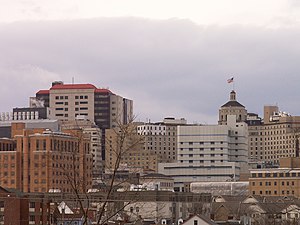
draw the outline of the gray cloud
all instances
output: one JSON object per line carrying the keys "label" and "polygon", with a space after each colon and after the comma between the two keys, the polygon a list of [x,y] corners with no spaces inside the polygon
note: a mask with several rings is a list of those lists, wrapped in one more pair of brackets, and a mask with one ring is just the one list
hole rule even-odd
{"label": "gray cloud", "polygon": [[261,113],[264,104],[278,104],[283,110],[299,115],[300,109],[296,101],[300,93],[298,76],[300,47],[298,43],[300,32],[299,28],[266,29],[261,27],[237,26],[220,27],[216,26],[199,26],[187,20],[172,19],[163,21],[134,18],[102,18],[85,20],[34,22],[19,22],[0,25],[0,74],[1,82],[0,111],[10,111],[12,107],[27,105],[28,97],[34,95],[37,90],[49,88],[51,81],[60,79],[70,83],[74,76],[76,82],[92,83],[99,87],[108,87],[116,93],[134,100],[135,112],[141,121],[149,118],[156,122],[166,116],[185,117],[191,122],[196,121],[202,123],[216,123],[219,106],[228,101],[228,95],[232,87],[226,83],[227,78],[235,76],[235,87],[238,93],[238,100],[247,107],[248,111]]}

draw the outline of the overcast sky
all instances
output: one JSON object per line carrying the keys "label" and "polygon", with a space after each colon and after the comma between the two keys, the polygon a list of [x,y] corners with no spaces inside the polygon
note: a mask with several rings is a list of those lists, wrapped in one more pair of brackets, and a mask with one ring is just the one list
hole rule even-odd
{"label": "overcast sky", "polygon": [[60,80],[71,84],[73,76],[76,83],[91,83],[99,87],[108,88],[115,93],[133,100],[135,113],[140,121],[159,121],[165,117],[184,117],[190,122],[207,123],[212,124],[217,123],[218,108],[227,101],[233,87],[225,81],[233,75],[238,101],[246,106],[247,110],[262,115],[263,106],[277,104],[281,110],[300,116],[299,93],[300,78],[299,74],[300,64],[300,1],[294,0],[159,0],[73,0],[54,0],[50,1],[32,0],[0,0],[0,76],[1,80],[0,97],[0,112],[12,111],[13,107],[28,107],[28,99],[41,89],[48,89],[54,80]]}

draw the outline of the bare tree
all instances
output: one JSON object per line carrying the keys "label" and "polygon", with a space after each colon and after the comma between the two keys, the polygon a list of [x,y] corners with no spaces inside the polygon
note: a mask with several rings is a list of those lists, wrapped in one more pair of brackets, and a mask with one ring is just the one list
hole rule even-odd
{"label": "bare tree", "polygon": [[[133,119],[126,124],[119,123],[115,128],[109,130],[105,139],[105,144],[112,151],[112,158],[109,165],[106,165],[106,170],[110,175],[109,179],[106,183],[106,188],[104,192],[94,193],[89,193],[88,189],[90,188],[88,179],[90,175],[86,176],[79,172],[85,169],[90,170],[92,166],[92,161],[90,158],[90,150],[87,146],[87,137],[82,128],[76,124],[70,129],[63,129],[64,132],[68,133],[77,138],[77,143],[72,152],[73,166],[70,168],[62,167],[61,170],[65,177],[71,189],[71,198],[69,194],[69,198],[82,215],[82,220],[84,225],[88,224],[89,216],[92,212],[95,214],[95,205],[96,207],[96,224],[104,224],[123,211],[127,205],[134,201],[126,202],[119,199],[115,199],[115,194],[119,186],[126,182],[126,180],[118,180],[117,177],[119,169],[122,163],[122,160],[127,153],[140,147],[141,139],[137,134]],[[110,206],[113,204],[118,206],[115,208]],[[78,165],[79,160],[82,164]]]}

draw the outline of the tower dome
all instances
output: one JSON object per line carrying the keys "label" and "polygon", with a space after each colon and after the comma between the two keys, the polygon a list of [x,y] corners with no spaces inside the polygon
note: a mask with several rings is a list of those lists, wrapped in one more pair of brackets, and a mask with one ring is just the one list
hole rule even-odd
{"label": "tower dome", "polygon": [[230,93],[229,100],[228,102],[221,106],[221,107],[219,110],[219,119],[218,124],[227,124],[227,116],[230,115],[235,115],[236,117],[236,122],[245,122],[247,118],[247,111],[243,105],[236,100],[236,93],[233,89]]}

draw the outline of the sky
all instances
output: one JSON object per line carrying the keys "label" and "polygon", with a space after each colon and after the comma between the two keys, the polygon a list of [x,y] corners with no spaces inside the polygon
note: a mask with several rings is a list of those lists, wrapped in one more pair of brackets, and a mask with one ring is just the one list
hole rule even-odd
{"label": "sky", "polygon": [[[296,0],[180,0],[57,0],[0,0],[0,77],[1,81],[0,96],[0,112],[12,111],[13,107],[26,107],[29,103],[29,97],[34,95],[39,89],[49,89],[52,81],[61,80],[67,83],[91,83],[100,88],[108,88],[113,92],[134,101],[134,112],[139,121],[160,121],[165,117],[186,118],[190,123],[217,124],[219,107],[228,101],[230,92],[234,87],[239,102],[243,104],[249,112],[257,113],[262,116],[263,105],[278,105],[281,110],[296,115],[300,115],[299,97],[300,93],[299,83],[300,35],[300,2]],[[234,75],[234,86],[225,81]]]}

